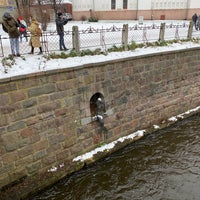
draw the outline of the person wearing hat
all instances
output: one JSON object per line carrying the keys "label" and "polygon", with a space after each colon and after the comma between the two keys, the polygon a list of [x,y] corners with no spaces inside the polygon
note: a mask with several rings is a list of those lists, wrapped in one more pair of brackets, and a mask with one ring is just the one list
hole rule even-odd
{"label": "person wearing hat", "polygon": [[22,19],[24,18],[20,16],[17,20],[19,25],[20,38],[20,42],[22,42],[22,37],[24,36],[26,40],[27,43],[28,41],[27,32],[26,28],[27,30],[27,25],[24,19]]}
{"label": "person wearing hat", "polygon": [[19,25],[18,24],[16,20],[9,14],[11,13],[5,12],[2,18],[2,21],[3,25],[6,29],[10,39],[11,52],[13,56],[20,56],[19,47],[19,38],[20,34],[18,30]]}
{"label": "person wearing hat", "polygon": [[66,25],[68,21],[68,20],[63,18],[63,14],[60,12],[57,13],[56,24],[56,29],[59,36],[59,44],[60,50],[64,50],[64,51],[68,50],[65,45],[64,40],[64,25]]}

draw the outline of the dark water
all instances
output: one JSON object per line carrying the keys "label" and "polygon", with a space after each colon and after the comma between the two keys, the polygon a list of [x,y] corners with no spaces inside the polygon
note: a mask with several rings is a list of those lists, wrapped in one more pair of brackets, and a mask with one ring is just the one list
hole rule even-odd
{"label": "dark water", "polygon": [[174,126],[147,136],[112,155],[83,170],[60,182],[51,188],[33,198],[35,200],[120,200],[200,200],[200,115],[196,115],[179,123]]}

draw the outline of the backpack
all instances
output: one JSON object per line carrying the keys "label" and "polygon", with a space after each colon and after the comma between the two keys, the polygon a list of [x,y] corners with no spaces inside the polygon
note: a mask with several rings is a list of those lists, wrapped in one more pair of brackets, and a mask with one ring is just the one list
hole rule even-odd
{"label": "backpack", "polygon": [[23,33],[25,32],[25,28],[21,27],[20,26],[19,30],[22,34]]}
{"label": "backpack", "polygon": [[24,24],[20,23],[19,22],[19,27],[25,29],[26,27]]}
{"label": "backpack", "polygon": [[23,20],[19,20],[20,24],[20,25],[22,28],[26,28],[27,26],[25,21]]}
{"label": "backpack", "polygon": [[6,27],[5,27],[3,23],[2,24],[2,28],[4,31],[4,32],[8,33],[8,31]]}

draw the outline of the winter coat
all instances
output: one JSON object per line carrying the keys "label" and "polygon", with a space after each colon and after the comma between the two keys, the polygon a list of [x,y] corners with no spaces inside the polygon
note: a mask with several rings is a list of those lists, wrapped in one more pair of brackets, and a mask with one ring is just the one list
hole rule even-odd
{"label": "winter coat", "polygon": [[198,18],[197,14],[196,13],[192,16],[192,20],[195,24]]}
{"label": "winter coat", "polygon": [[13,17],[9,16],[10,17],[6,17],[6,15],[3,15],[2,20],[3,20],[2,22],[4,26],[5,26],[8,31],[8,34],[10,38],[17,38],[21,35],[20,34],[18,30],[18,24]]}
{"label": "winter coat", "polygon": [[36,19],[32,19],[30,27],[28,27],[28,31],[29,30],[31,35],[29,45],[35,47],[41,47],[40,36],[37,35],[37,29],[39,26],[39,24],[37,20]]}
{"label": "winter coat", "polygon": [[197,19],[197,26],[200,31],[200,14]]}
{"label": "winter coat", "polygon": [[57,32],[59,35],[64,33],[64,25],[66,25],[68,21],[67,19],[64,19],[60,17],[57,17],[56,20],[56,26]]}

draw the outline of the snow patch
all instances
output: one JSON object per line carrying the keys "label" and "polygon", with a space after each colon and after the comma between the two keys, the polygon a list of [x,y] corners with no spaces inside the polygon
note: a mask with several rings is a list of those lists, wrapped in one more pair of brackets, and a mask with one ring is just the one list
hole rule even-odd
{"label": "snow patch", "polygon": [[[99,152],[109,151],[109,150],[114,148],[117,143],[119,142],[123,143],[124,141],[128,139],[132,139],[136,137],[140,137],[144,136],[145,130],[139,130],[127,136],[122,137],[117,140],[114,141],[101,147],[99,147],[91,151],[77,157],[73,159],[73,162],[79,161],[84,162],[86,160],[93,158],[93,156]],[[198,111],[200,108],[200,106],[193,109],[189,110],[184,113],[169,118],[168,121],[174,121],[174,122],[178,120],[178,118],[184,118],[184,115],[189,114],[193,112]],[[161,128],[157,125],[153,125],[154,129],[158,129]]]}
{"label": "snow patch", "polygon": [[153,125],[154,129],[159,129],[161,128],[157,125]]}
{"label": "snow patch", "polygon": [[176,116],[174,116],[168,119],[168,121],[177,121],[179,117],[180,120],[180,118],[183,119],[185,114],[186,115],[187,115],[193,112],[195,112],[199,110],[200,108],[200,106],[197,107],[193,109],[191,109],[183,113]]}
{"label": "snow patch", "polygon": [[122,142],[121,143],[128,139],[134,139],[136,137],[142,137],[144,135],[145,131],[146,130],[139,130],[127,136],[122,137],[117,140],[114,141],[101,147],[99,147],[89,152],[87,152],[87,153],[77,157],[72,160],[75,161],[80,161],[82,162],[88,159],[90,159],[96,154],[99,152],[110,151],[108,150],[113,149],[118,142]]}
{"label": "snow patch", "polygon": [[54,166],[53,166],[47,171],[50,172],[58,172],[56,171],[60,168],[63,168],[65,166],[63,162],[62,164],[59,164],[58,167]]}

